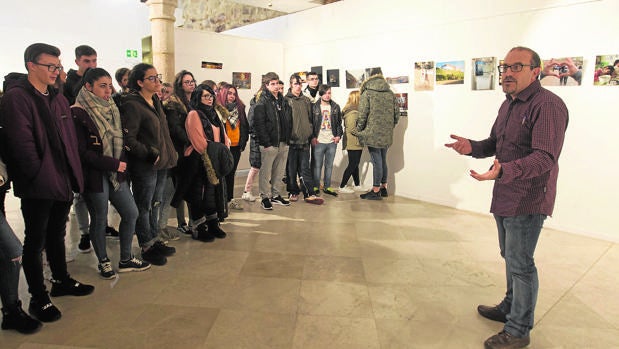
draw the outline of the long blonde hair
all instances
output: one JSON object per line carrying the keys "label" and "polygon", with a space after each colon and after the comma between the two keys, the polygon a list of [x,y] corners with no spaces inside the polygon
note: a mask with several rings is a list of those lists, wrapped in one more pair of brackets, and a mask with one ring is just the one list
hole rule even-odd
{"label": "long blonde hair", "polygon": [[351,91],[348,97],[348,99],[345,106],[342,111],[344,114],[349,111],[358,109],[360,96],[360,91],[358,90],[353,90],[355,91]]}

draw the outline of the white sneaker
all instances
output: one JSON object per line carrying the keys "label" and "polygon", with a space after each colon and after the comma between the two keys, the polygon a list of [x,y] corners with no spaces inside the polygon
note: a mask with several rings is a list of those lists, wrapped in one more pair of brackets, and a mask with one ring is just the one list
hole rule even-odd
{"label": "white sneaker", "polygon": [[242,195],[242,199],[247,201],[252,202],[256,201],[256,197],[255,197],[249,192],[244,192]]}
{"label": "white sneaker", "polygon": [[353,188],[355,192],[365,192],[368,191],[364,189],[360,186],[354,186]]}
{"label": "white sneaker", "polygon": [[354,190],[351,188],[347,186],[343,187],[341,187],[338,189],[338,193],[345,193],[347,194],[354,193]]}

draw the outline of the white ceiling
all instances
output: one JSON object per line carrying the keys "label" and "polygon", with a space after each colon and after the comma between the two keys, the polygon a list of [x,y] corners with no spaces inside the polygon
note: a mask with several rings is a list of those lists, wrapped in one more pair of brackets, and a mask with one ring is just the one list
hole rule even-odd
{"label": "white ceiling", "polygon": [[253,6],[265,8],[273,10],[287,13],[291,13],[305,10],[322,5],[322,1],[318,0],[228,0],[231,2],[239,3]]}

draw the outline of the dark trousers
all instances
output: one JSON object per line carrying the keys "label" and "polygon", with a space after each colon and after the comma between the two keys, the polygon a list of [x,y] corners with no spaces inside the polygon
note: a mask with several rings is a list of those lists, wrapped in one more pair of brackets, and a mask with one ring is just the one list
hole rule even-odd
{"label": "dark trousers", "polygon": [[348,163],[347,167],[344,172],[340,185],[341,188],[345,187],[349,180],[351,176],[352,176],[355,187],[360,185],[359,170],[359,165],[362,153],[362,150],[348,150]]}
{"label": "dark trousers", "polygon": [[[302,191],[305,197],[312,195],[309,191],[313,190],[313,184],[311,171],[309,166],[310,164],[310,145],[290,145],[288,153],[287,166],[287,191],[291,194],[297,195]],[[297,176],[302,179],[300,188],[297,182]]]}
{"label": "dark trousers", "polygon": [[42,258],[42,251],[45,249],[53,279],[64,280],[68,277],[65,255],[65,246],[64,241],[68,216],[72,201],[60,201],[41,199],[21,199],[21,208],[25,226],[25,233],[22,263],[24,272],[32,297],[37,298],[43,297],[46,293],[44,282]]}
{"label": "dark trousers", "polygon": [[233,156],[234,164],[232,171],[227,175],[225,177],[226,182],[227,200],[228,202],[232,200],[234,196],[234,188],[235,176],[237,168],[241,155],[241,146],[231,146],[230,150]]}

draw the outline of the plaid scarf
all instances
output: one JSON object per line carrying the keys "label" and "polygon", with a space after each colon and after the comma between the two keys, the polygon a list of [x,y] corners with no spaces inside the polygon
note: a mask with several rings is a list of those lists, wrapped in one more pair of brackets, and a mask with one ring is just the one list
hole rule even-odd
{"label": "plaid scarf", "polygon": [[[88,114],[96,126],[100,137],[102,141],[103,153],[104,156],[120,159],[123,148],[123,139],[122,128],[119,110],[112,99],[105,100],[95,95],[82,86],[76,98],[76,105],[84,109]],[[117,171],[109,171],[109,178],[116,192],[121,186],[117,179]]]}
{"label": "plaid scarf", "polygon": [[236,102],[227,105],[227,110],[229,111],[229,115],[228,119],[230,123],[232,129],[235,129],[238,125],[239,118],[239,114]]}

